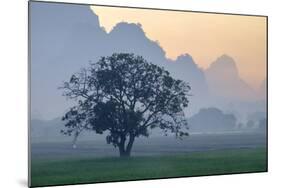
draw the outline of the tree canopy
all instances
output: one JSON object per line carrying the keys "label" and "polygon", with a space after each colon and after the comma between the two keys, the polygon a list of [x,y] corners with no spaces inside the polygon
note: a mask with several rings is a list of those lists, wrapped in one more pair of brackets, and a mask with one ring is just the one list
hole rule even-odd
{"label": "tree canopy", "polygon": [[150,130],[157,127],[163,130],[164,134],[173,133],[179,138],[188,134],[187,130],[188,128],[184,110],[189,104],[188,95],[190,88],[189,84],[183,81],[172,78],[169,72],[162,68],[146,61],[143,57],[125,53],[114,54],[108,57],[102,57],[95,63],[91,63],[89,67],[81,69],[81,71],[71,76],[70,80],[65,82],[61,88],[63,91],[63,95],[76,101],[76,105],[69,109],[62,118],[65,122],[65,129],[61,132],[67,135],[71,135],[78,136],[81,130],[94,131],[98,134],[106,134],[106,139],[107,143],[119,148],[120,156],[130,156],[131,151],[135,138],[142,136],[149,136]]}

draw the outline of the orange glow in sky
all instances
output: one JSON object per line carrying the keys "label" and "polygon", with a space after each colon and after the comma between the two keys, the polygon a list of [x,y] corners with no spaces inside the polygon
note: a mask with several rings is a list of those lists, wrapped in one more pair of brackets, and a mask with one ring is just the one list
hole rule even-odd
{"label": "orange glow in sky", "polygon": [[221,55],[227,54],[235,59],[241,78],[257,89],[266,76],[266,17],[242,16],[232,15],[212,14],[188,12],[172,11],[164,11],[143,9],[121,8],[94,6],[90,7],[99,17],[100,24],[109,32],[118,23],[124,21],[130,23],[140,23],[147,37],[155,41],[157,40],[166,53],[166,57],[173,59],[182,54],[189,53],[200,67],[206,68]]}

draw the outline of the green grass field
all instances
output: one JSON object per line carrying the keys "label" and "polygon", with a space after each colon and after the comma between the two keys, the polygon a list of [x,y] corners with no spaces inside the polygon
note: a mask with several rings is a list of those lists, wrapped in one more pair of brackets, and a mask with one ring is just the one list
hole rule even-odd
{"label": "green grass field", "polygon": [[128,159],[116,158],[103,158],[83,159],[79,160],[75,159],[69,160],[52,161],[44,160],[32,160],[31,177],[31,182],[32,186],[58,185],[65,184],[87,183],[111,181],[130,180],[172,177],[185,176],[194,176],[216,174],[243,173],[244,172],[260,172],[267,171],[267,162],[266,149],[262,148],[258,149],[243,149],[216,151],[200,152],[194,152],[186,154],[180,154],[160,156],[132,157]]}

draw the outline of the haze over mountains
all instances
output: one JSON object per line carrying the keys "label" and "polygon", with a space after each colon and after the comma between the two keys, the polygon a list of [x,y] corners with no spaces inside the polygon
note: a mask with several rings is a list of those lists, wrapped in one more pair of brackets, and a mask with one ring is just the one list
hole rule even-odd
{"label": "haze over mountains", "polygon": [[223,55],[213,62],[208,69],[204,70],[199,67],[193,59],[191,54],[179,54],[176,60],[166,58],[164,49],[155,41],[150,40],[145,34],[140,24],[132,24],[124,22],[119,23],[108,33],[100,26],[98,16],[94,14],[89,7],[82,5],[68,5],[47,3],[43,5],[34,1],[31,5],[31,26],[30,31],[32,36],[30,41],[31,49],[31,118],[48,120],[60,117],[74,102],[68,101],[62,95],[62,91],[57,88],[62,85],[63,81],[69,80],[70,76],[84,67],[88,67],[89,61],[94,62],[98,60],[101,56],[108,56],[116,52],[128,52],[143,56],[148,61],[165,68],[176,78],[187,81],[191,87],[190,105],[186,112],[189,117],[196,113],[202,108],[206,108],[211,106],[218,107],[222,110],[233,113],[239,117],[246,113],[252,113],[256,111],[265,111],[266,100],[265,93],[265,82],[261,84],[260,90],[255,90],[239,77],[239,73],[235,64],[235,60],[231,58],[231,54],[227,55]]}
{"label": "haze over mountains", "polygon": [[239,77],[238,69],[237,68],[234,59],[227,55],[223,55],[220,57],[210,65],[208,69],[205,70],[205,72],[210,91],[211,94],[215,96],[237,100],[247,100],[245,101],[257,100],[257,96],[254,90],[244,81]]}

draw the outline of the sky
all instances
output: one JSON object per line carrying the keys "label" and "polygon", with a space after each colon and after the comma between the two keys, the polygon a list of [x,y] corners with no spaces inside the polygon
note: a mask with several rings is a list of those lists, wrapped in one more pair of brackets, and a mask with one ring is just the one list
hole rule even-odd
{"label": "sky", "polygon": [[166,58],[175,59],[179,55],[187,53],[191,55],[200,68],[205,69],[220,56],[224,54],[228,54],[235,60],[241,77],[254,88],[258,88],[266,76],[266,17],[243,16],[199,13],[191,12],[170,11],[126,8],[107,7],[99,6],[91,6],[91,8],[99,17],[100,24],[109,33],[117,23],[124,21],[130,23],[140,23],[147,37],[159,43],[166,53]]}

